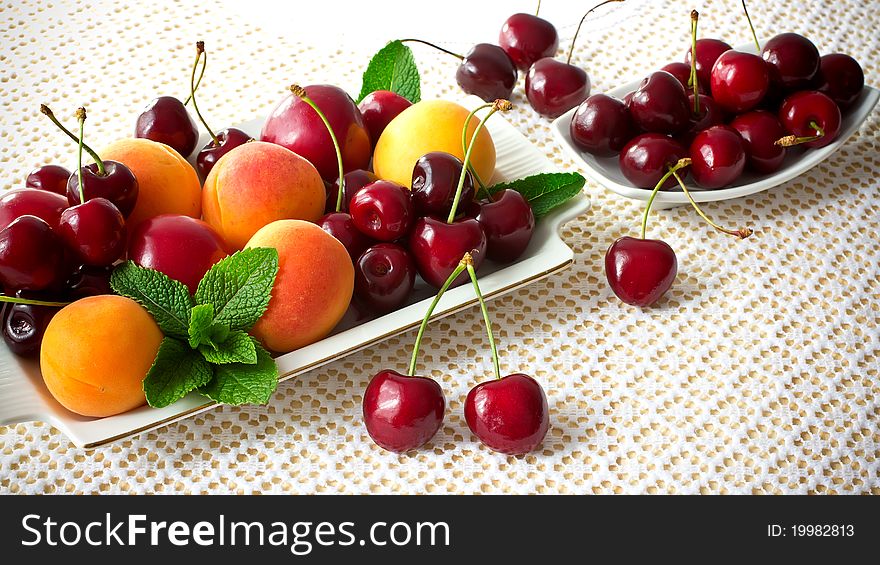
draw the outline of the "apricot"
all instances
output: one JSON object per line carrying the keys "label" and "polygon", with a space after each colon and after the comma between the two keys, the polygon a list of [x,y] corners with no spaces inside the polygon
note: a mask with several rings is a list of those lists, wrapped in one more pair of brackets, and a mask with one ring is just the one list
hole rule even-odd
{"label": "apricot", "polygon": [[126,412],[146,403],[142,382],[152,365],[164,335],[150,314],[136,302],[128,298],[114,295],[100,295],[81,299],[61,309],[53,318],[45,330],[40,353],[40,366],[44,381],[51,395],[67,409],[83,416],[104,417]]}
{"label": "apricot", "polygon": [[202,196],[203,219],[216,230],[230,247],[240,250],[259,229],[276,220],[289,219],[316,221],[323,215],[326,193],[323,182],[317,170],[309,161],[286,148],[272,143],[253,141],[235,148],[218,160],[206,179]]}
{"label": "apricot", "polygon": [[251,333],[272,351],[283,353],[314,343],[329,334],[346,313],[353,292],[354,272],[352,262],[344,246],[335,238],[313,223],[297,220],[279,220],[266,225],[254,234],[246,246],[275,248],[279,255],[279,270],[268,307],[261,319],[253,326]]}
{"label": "apricot", "polygon": [[[411,187],[413,169],[420,156],[433,151],[443,151],[464,159],[461,137],[464,122],[471,111],[455,103],[443,100],[423,100],[404,110],[388,124],[376,144],[373,159],[374,172],[378,177]],[[494,173],[496,154],[491,136],[484,125],[477,138],[470,161],[483,181],[488,183]],[[471,121],[468,128],[468,141],[473,134],[479,120],[476,115]]]}
{"label": "apricot", "polygon": [[201,213],[201,186],[195,169],[171,147],[148,139],[131,138],[116,141],[103,149],[99,154],[102,159],[119,161],[131,169],[138,181],[139,192],[137,202],[133,211],[126,221],[129,233],[142,221],[163,214],[178,214],[198,218]]}

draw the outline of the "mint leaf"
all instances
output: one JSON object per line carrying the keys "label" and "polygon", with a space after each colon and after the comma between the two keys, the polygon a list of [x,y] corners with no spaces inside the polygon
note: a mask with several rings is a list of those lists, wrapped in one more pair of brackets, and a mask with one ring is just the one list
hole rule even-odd
{"label": "mint leaf", "polygon": [[150,406],[158,408],[167,406],[177,401],[191,391],[208,384],[212,380],[213,372],[211,365],[197,352],[188,347],[185,343],[173,338],[166,337],[162,341],[155,360],[143,382],[143,389]]}
{"label": "mint leaf", "polygon": [[209,304],[201,304],[193,307],[190,312],[190,317],[188,329],[188,341],[191,348],[196,349],[202,344],[210,344],[212,341],[212,329],[214,317],[214,312],[213,305]]}
{"label": "mint leaf", "polygon": [[386,90],[394,92],[414,103],[420,102],[420,80],[418,71],[411,49],[398,40],[390,42],[372,57],[363,76],[362,88],[358,98],[358,102],[362,101],[368,94],[378,90]]}
{"label": "mint leaf", "polygon": [[508,189],[513,189],[523,195],[530,205],[536,218],[540,218],[578,194],[585,184],[585,178],[578,173],[543,173],[491,186],[487,190],[492,194]]}
{"label": "mint leaf", "polygon": [[153,317],[165,335],[188,340],[189,311],[193,304],[192,299],[186,286],[158,271],[137,266],[130,260],[114,268],[110,281],[111,288],[118,294],[133,299],[143,306]]}
{"label": "mint leaf", "polygon": [[251,365],[256,364],[258,360],[256,347],[250,336],[246,332],[236,330],[229,333],[224,341],[207,344],[199,346],[198,349],[207,362],[214,364],[224,364],[241,363]]}
{"label": "mint leaf", "polygon": [[209,383],[201,388],[200,392],[212,400],[221,403],[233,405],[239,405],[249,403],[266,404],[277,386],[278,378],[278,371],[274,359],[253,339],[258,361],[254,364],[245,364],[239,363],[215,366],[214,377]]}
{"label": "mint leaf", "polygon": [[214,311],[214,322],[225,324],[229,329],[246,331],[260,318],[267,308],[278,269],[278,252],[273,248],[250,248],[238,252],[216,263],[205,275],[198,285],[195,295],[195,300],[198,305],[212,304]]}

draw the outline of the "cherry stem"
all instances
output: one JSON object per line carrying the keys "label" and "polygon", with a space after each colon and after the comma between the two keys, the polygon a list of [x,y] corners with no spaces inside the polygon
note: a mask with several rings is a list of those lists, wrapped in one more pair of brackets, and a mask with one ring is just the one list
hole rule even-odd
{"label": "cherry stem", "polygon": [[[487,103],[472,110],[466,118],[462,131],[462,152],[466,153],[468,145],[467,132],[470,122],[473,117],[478,111],[492,106],[492,103]],[[470,164],[468,164],[468,168],[478,184],[482,192],[484,192],[490,201],[494,201],[485,184],[474,167]]]}
{"label": "cherry stem", "polygon": [[412,42],[420,43],[434,48],[442,52],[457,58],[460,60],[464,60],[464,56],[461,55],[441,47],[433,43],[419,39],[408,38],[399,40],[401,43]]}
{"label": "cherry stem", "polygon": [[453,223],[461,197],[465,180],[470,162],[470,157],[477,140],[478,135],[487,120],[497,111],[506,111],[511,109],[512,105],[509,101],[501,99],[495,99],[490,110],[479,122],[476,127],[464,156],[463,167],[449,215],[447,219],[447,223]]}
{"label": "cherry stem", "polygon": [[192,101],[194,109],[199,119],[212,139],[215,146],[219,147],[221,143],[219,139],[210,128],[201,113],[198,107],[195,95],[196,90],[195,79],[196,72],[200,59],[204,58],[204,64],[207,65],[207,54],[204,49],[204,42],[199,40],[196,44],[197,56],[192,70],[190,86],[191,88],[191,92],[190,97]]}
{"label": "cherry stem", "polygon": [[588,15],[598,8],[606,4],[613,2],[621,2],[624,0],[606,0],[595,6],[586,12],[580,21],[577,27],[574,35],[572,41],[568,55],[566,63],[570,65],[575,45],[577,38],[582,26]]}
{"label": "cherry stem", "polygon": [[746,4],[746,0],[742,0],[742,6],[750,28],[758,53],[760,54],[761,50],[761,47],[756,34],[755,30],[748,12]]}
{"label": "cherry stem", "polygon": [[537,5],[536,11],[535,12],[535,16],[538,16],[540,12],[541,4],[541,0],[538,0]]}
{"label": "cherry stem", "polygon": [[0,293],[0,302],[6,303],[31,305],[38,306],[61,307],[67,306],[71,302],[61,302],[37,300],[8,296]]}
{"label": "cherry stem", "polygon": [[753,234],[753,230],[750,228],[743,228],[736,230],[729,230],[721,227],[712,221],[702,210],[693,198],[677,172],[673,167],[670,167],[670,171],[673,175],[684,192],[691,204],[700,216],[711,226],[718,231],[741,239],[745,239]]}
{"label": "cherry stem", "polygon": [[500,380],[501,376],[498,354],[491,323],[485,301],[481,292],[478,282],[472,259],[470,255],[466,255],[467,270],[470,277],[479,302],[483,317],[486,326],[487,336],[490,345],[496,378]]}
{"label": "cherry stem", "polygon": [[692,85],[694,97],[694,112],[695,116],[699,116],[700,109],[699,88],[698,79],[696,71],[696,49],[697,33],[699,13],[695,10],[692,10],[691,15],[691,30],[692,40],[691,63],[691,72],[689,80],[690,85]]}
{"label": "cherry stem", "polygon": [[466,269],[466,258],[470,260],[470,254],[466,253],[456,268],[450,275],[438,291],[428,308],[418,331],[414,345],[411,361],[409,368],[408,375],[413,376],[415,373],[419,351],[424,332],[436,306],[445,292],[451,285],[456,278]]}
{"label": "cherry stem", "polygon": [[692,162],[690,158],[681,159],[662,177],[654,188],[648,200],[643,216],[641,232],[641,239],[646,239],[646,233],[648,217],[649,217],[653,202],[660,189],[669,177],[677,170],[684,167],[689,166]]}
{"label": "cherry stem", "polygon": [[296,84],[288,87],[292,94],[302,100],[312,108],[323,122],[331,138],[336,153],[339,177],[336,207],[336,212],[340,212],[342,208],[343,195],[344,191],[344,167],[341,149],[336,136],[330,124],[328,119],[315,102],[308,97],[304,88]]}
{"label": "cherry stem", "polygon": [[199,87],[205,72],[207,61],[206,56],[203,60],[201,68],[198,79],[196,80],[194,88],[191,87],[191,92],[183,103],[184,106],[188,105],[192,98],[192,91],[197,91]]}
{"label": "cherry stem", "polygon": [[809,126],[816,131],[818,135],[810,136],[804,136],[800,137],[793,135],[785,136],[775,141],[774,144],[783,147],[789,147],[793,146],[818,140],[825,135],[824,129],[818,125],[815,121],[810,121]]}
{"label": "cherry stem", "polygon": [[[57,118],[49,107],[42,103],[39,110],[45,115],[64,133],[76,143],[80,144],[80,138],[64,126]],[[83,148],[93,159],[97,166],[99,176],[105,176],[106,174],[105,167],[102,160],[94,150],[86,144],[82,143]]]}
{"label": "cherry stem", "polygon": [[84,190],[84,180],[82,170],[83,140],[84,138],[84,125],[86,117],[85,107],[80,107],[76,113],[79,124],[78,159],[77,171],[78,179],[78,186],[80,198],[80,201],[83,205],[86,201]]}

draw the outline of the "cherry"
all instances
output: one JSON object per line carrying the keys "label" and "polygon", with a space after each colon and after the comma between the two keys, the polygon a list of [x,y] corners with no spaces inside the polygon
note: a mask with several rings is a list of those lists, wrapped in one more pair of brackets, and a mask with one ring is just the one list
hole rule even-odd
{"label": "cherry", "polygon": [[[371,172],[361,169],[357,169],[344,174],[343,180],[344,193],[340,209],[342,211],[348,211],[350,202],[354,195],[362,188],[367,185],[379,180],[377,176]],[[327,202],[324,211],[328,213],[336,210],[339,182],[338,178],[328,190]]]}
{"label": "cherry", "polygon": [[762,110],[754,110],[738,116],[730,123],[730,127],[737,131],[742,138],[747,161],[746,166],[757,173],[769,174],[778,170],[782,164],[786,155],[786,148],[776,142],[786,134],[782,125],[773,113]]}
{"label": "cherry", "polygon": [[113,293],[110,284],[110,278],[113,270],[112,266],[97,267],[81,265],[70,276],[65,284],[66,290],[66,294],[73,300],[90,296],[109,294]]}
{"label": "cherry", "polygon": [[782,143],[787,145],[802,144],[807,147],[816,148],[823,147],[833,142],[840,133],[841,125],[841,112],[836,103],[826,95],[817,91],[801,91],[786,97],[779,111],[779,118],[785,130],[793,136]]}
{"label": "cherry", "polygon": [[86,265],[97,266],[107,266],[112,264],[123,255],[126,245],[125,221],[118,209],[109,201],[103,198],[94,198],[84,203],[69,208],[62,213],[57,232],[70,250]]}
{"label": "cherry", "polygon": [[821,57],[819,72],[817,76],[817,90],[828,96],[844,109],[850,106],[858,99],[864,88],[864,74],[861,66],[855,59],[848,55],[840,53],[833,53]]}
{"label": "cherry", "polygon": [[[684,133],[679,135],[678,138],[683,144],[689,146],[695,136],[702,131],[716,125],[724,124],[724,114],[711,97],[703,94],[699,94],[699,108],[691,114],[690,121],[690,126]],[[692,94],[688,96],[689,104],[693,109],[694,105],[694,97]]]}
{"label": "cherry", "polygon": [[768,91],[770,84],[770,76],[767,66],[762,58],[753,54],[732,50],[722,53],[711,70],[710,88],[712,97],[723,110],[733,113],[741,113],[756,107],[762,100]]}
{"label": "cherry", "polygon": [[370,436],[377,445],[389,451],[401,453],[420,447],[426,443],[434,436],[441,426],[445,409],[445,400],[441,387],[433,380],[425,377],[404,375],[392,370],[382,370],[372,377],[364,393],[362,408],[365,425]]}
{"label": "cherry", "polygon": [[[431,152],[420,157],[414,166],[411,187],[416,212],[423,216],[429,215],[446,216],[451,210],[459,179],[463,173],[463,162],[455,156],[445,152]],[[472,175],[468,172],[465,176],[465,180],[460,199],[460,206],[465,207],[474,199],[475,192]]]}
{"label": "cherry", "polygon": [[510,455],[523,455],[534,450],[541,444],[549,428],[549,408],[547,399],[543,389],[533,377],[520,373],[515,373],[496,380],[488,381],[475,386],[468,394],[465,403],[465,419],[470,430],[478,437],[481,442],[494,451]]}
{"label": "cherry", "polygon": [[[410,236],[409,247],[421,276],[429,284],[437,289],[455,268],[462,255],[466,252],[470,252],[477,267],[481,266],[487,247],[487,238],[479,222],[472,218],[463,218],[449,223],[430,217],[417,219]],[[457,286],[467,280],[465,276],[461,276],[452,283]]]}
{"label": "cherry", "polygon": [[737,131],[725,125],[717,125],[703,131],[696,135],[690,147],[689,153],[692,161],[691,172],[695,180],[701,187],[712,189],[724,187],[730,184],[740,177],[745,166],[746,158],[742,140]]}
{"label": "cherry", "polygon": [[55,193],[64,196],[66,195],[66,186],[71,173],[66,168],[56,165],[45,165],[35,169],[27,176],[25,184],[26,188],[38,189]]}
{"label": "cherry", "polygon": [[403,305],[409,297],[415,282],[416,269],[413,259],[404,247],[391,243],[381,243],[368,248],[355,262],[355,295],[371,310],[378,313],[390,312]]}
{"label": "cherry", "polygon": [[506,189],[492,196],[494,200],[481,205],[476,218],[484,232],[487,240],[486,256],[491,260],[502,263],[508,263],[516,260],[524,253],[531,239],[535,225],[535,218],[532,208],[521,194],[514,190]]}
{"label": "cherry", "polygon": [[20,216],[27,215],[35,216],[44,220],[52,227],[57,227],[62,213],[68,206],[67,198],[56,193],[31,188],[14,190],[6,192],[0,196],[0,229],[4,228]]}
{"label": "cherry", "polygon": [[[680,160],[688,156],[688,150],[680,143],[666,136],[655,133],[646,133],[633,138],[623,149],[619,157],[619,165],[622,173],[635,187],[648,189],[653,188],[666,172],[668,167],[674,165]],[[674,180],[667,177],[662,188],[667,189],[674,185]]]}
{"label": "cherry", "polygon": [[[683,88],[687,91],[691,90],[692,86],[689,86],[689,81],[691,73],[691,67],[688,63],[678,62],[673,62],[664,66],[659,70],[667,72],[672,75],[682,84]],[[698,89],[700,93],[705,93],[705,87],[703,83],[698,80]]]}
{"label": "cherry", "polygon": [[691,114],[687,93],[678,80],[670,74],[664,71],[656,71],[645,78],[633,95],[628,105],[629,110],[636,124],[645,131],[657,133],[672,134],[682,131],[689,125],[689,118]]}
{"label": "cherry", "polygon": [[[696,41],[696,56],[695,61],[698,80],[701,85],[706,86],[710,85],[711,79],[711,71],[718,58],[725,52],[732,50],[731,46],[722,40],[710,38],[703,38]],[[692,49],[689,48],[685,55],[685,64],[688,65],[688,73],[693,60],[692,53]],[[685,82],[684,87],[688,86]]]}
{"label": "cherry", "polygon": [[169,146],[185,158],[189,157],[195,148],[198,141],[199,135],[197,124],[179,99],[169,96],[162,96],[152,100],[144,109],[138,117],[135,128],[135,137],[149,139]]}
{"label": "cherry", "polygon": [[791,91],[803,89],[811,84],[819,71],[820,59],[818,50],[810,40],[796,33],[789,32],[777,35],[766,42],[761,53],[762,58],[776,69],[783,89],[787,91]]}
{"label": "cherry", "polygon": [[637,133],[637,128],[625,103],[618,99],[604,94],[594,94],[581,103],[571,120],[570,129],[571,138],[577,147],[584,151],[600,157],[606,157],[618,154],[623,148]]}
{"label": "cherry", "polygon": [[[59,310],[60,306],[51,306],[22,303],[4,304],[2,317],[3,331],[3,338],[10,350],[18,356],[29,357],[38,354],[45,330],[51,320]],[[19,292],[15,295],[19,298],[37,298],[31,294]]]}
{"label": "cherry", "polygon": [[[535,14],[518,13],[509,17],[502,26],[499,36],[499,45],[521,71],[527,71],[534,62],[542,58],[554,56],[559,46],[559,39],[557,31],[553,24]],[[540,0],[537,7],[540,12]]]}
{"label": "cherry", "polygon": [[45,220],[29,215],[23,215],[0,231],[0,282],[8,290],[42,290],[58,284],[64,277],[64,249],[61,240]]}
{"label": "cherry", "polygon": [[488,102],[497,99],[505,99],[509,98],[515,86],[518,75],[516,67],[510,58],[501,47],[485,43],[476,44],[464,57],[459,56],[461,63],[456,72],[456,80],[461,88],[467,93],[475,95]]}
{"label": "cherry", "polygon": [[394,241],[407,235],[412,227],[415,216],[412,194],[408,189],[391,181],[379,180],[366,186],[355,194],[351,201],[349,208],[354,226],[364,234],[376,240],[383,241]]}
{"label": "cherry", "polygon": [[671,287],[677,273],[677,258],[671,247],[662,240],[640,239],[625,236],[618,239],[610,246],[605,255],[605,271],[608,282],[613,292],[624,303],[641,307],[650,306],[659,300]]}
{"label": "cherry", "polygon": [[196,159],[197,168],[200,174],[203,178],[207,176],[221,157],[233,149],[253,140],[251,136],[245,132],[237,128],[227,128],[216,133],[215,137],[204,146],[199,152]]}
{"label": "cherry", "polygon": [[318,220],[317,224],[328,233],[341,242],[348,252],[353,262],[357,260],[364,251],[374,243],[372,239],[357,229],[350,214],[346,212],[331,212],[326,214]]}
{"label": "cherry", "polygon": [[532,107],[540,114],[552,119],[556,118],[578,105],[589,96],[591,86],[588,74],[582,68],[547,57],[539,60],[532,65],[527,74],[525,83],[527,99]]}
{"label": "cherry", "polygon": [[385,90],[377,90],[364,97],[358,105],[365,125],[369,133],[373,146],[375,146],[386,126],[398,115],[412,105],[410,101],[397,93]]}

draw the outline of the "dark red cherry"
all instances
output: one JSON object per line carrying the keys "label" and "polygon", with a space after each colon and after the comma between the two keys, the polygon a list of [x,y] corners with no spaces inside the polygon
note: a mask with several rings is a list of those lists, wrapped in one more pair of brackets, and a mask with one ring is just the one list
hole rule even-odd
{"label": "dark red cherry", "polygon": [[399,114],[412,105],[410,101],[397,93],[385,90],[377,90],[368,95],[357,105],[362,115],[364,124],[369,132],[373,146],[375,146],[386,126]]}
{"label": "dark red cherry", "polygon": [[355,227],[350,214],[346,212],[332,212],[325,215],[317,221],[318,226],[341,242],[348,252],[353,262],[357,261],[358,258],[374,241]]}
{"label": "dark red cherry", "polygon": [[[137,201],[138,191],[137,179],[129,168],[123,164],[115,161],[104,160],[103,164],[105,168],[105,174],[100,174],[97,164],[93,163],[82,167],[82,174],[85,187],[84,193],[87,200],[94,198],[105,198],[115,205],[126,219],[132,211]],[[68,203],[73,206],[81,203],[80,196],[78,173],[73,173],[68,180],[67,191]]]}
{"label": "dark red cherry", "polygon": [[740,177],[745,166],[746,159],[743,141],[737,131],[725,125],[716,125],[697,134],[690,146],[689,154],[692,160],[691,173],[697,184],[704,188],[712,189],[721,188],[729,185]]}
{"label": "dark red cherry", "polygon": [[85,203],[70,207],[62,213],[57,232],[66,245],[84,264],[94,266],[107,266],[112,264],[123,255],[126,245],[125,221],[118,209],[109,201],[103,198],[92,198]]}
{"label": "dark red cherry", "polygon": [[[369,171],[361,169],[357,169],[344,174],[344,193],[342,202],[341,211],[348,211],[350,202],[353,197],[359,190],[367,185],[379,180],[377,176]],[[338,191],[338,178],[333,184],[329,186],[325,211],[326,213],[330,213],[336,210]]]}
{"label": "dark red cherry", "polygon": [[725,122],[723,113],[711,97],[700,93],[699,98],[700,101],[698,113],[694,113],[694,97],[691,93],[688,98],[692,113],[690,119],[690,127],[683,133],[679,135],[675,138],[685,146],[689,146],[693,139],[698,133],[715,125],[723,124]]}
{"label": "dark red cherry", "polygon": [[65,283],[66,292],[71,300],[76,300],[85,297],[106,294],[112,294],[112,290],[110,284],[110,278],[113,270],[112,266],[97,267],[82,265],[73,272]]}
{"label": "dark red cherry", "polygon": [[[459,181],[462,174],[463,164],[459,158],[446,152],[430,152],[419,158],[414,167],[411,188],[416,212],[421,216],[434,215],[445,218],[450,212]],[[463,210],[474,198],[475,193],[473,179],[469,171],[466,175],[457,210]]]}
{"label": "dark red cherry", "polygon": [[415,214],[412,195],[408,189],[391,181],[380,180],[366,186],[355,194],[349,207],[350,212],[354,226],[364,234],[378,241],[393,241],[406,236],[415,220]]}
{"label": "dark red cherry", "polygon": [[[49,306],[10,303],[4,305],[2,318],[3,328],[3,338],[10,350],[16,355],[26,357],[38,355],[45,330],[51,320],[61,308]],[[35,294],[19,292],[15,294],[20,298],[38,299],[45,298]]]}
{"label": "dark red cherry", "polygon": [[819,72],[817,76],[817,90],[827,95],[844,109],[850,106],[858,99],[864,88],[864,74],[861,66],[855,59],[848,55],[841,53],[833,53],[821,57]]}
{"label": "dark red cherry", "polygon": [[170,146],[181,155],[186,158],[192,153],[196,146],[199,137],[198,126],[181,101],[171,96],[162,96],[151,101],[138,117],[135,129],[135,137],[149,139]]}
{"label": "dark red cherry", "polygon": [[783,88],[787,91],[803,89],[811,84],[819,70],[820,57],[818,50],[810,40],[796,33],[789,32],[776,35],[764,44],[761,54],[763,59],[769,64],[776,68]]}
{"label": "dark red cherry", "polygon": [[362,407],[365,426],[370,436],[376,444],[387,450],[400,453],[420,447],[429,441],[441,427],[445,409],[445,400],[441,387],[434,380],[418,376],[407,376],[391,370],[382,370],[373,377],[365,390]]}
{"label": "dark red cherry", "polygon": [[819,136],[814,140],[802,144],[806,147],[815,148],[823,147],[833,142],[840,133],[841,125],[841,112],[836,103],[826,95],[817,91],[801,91],[787,97],[780,108],[779,115],[780,121],[787,132],[798,137]]}
{"label": "dark red cherry", "polygon": [[591,83],[588,74],[581,68],[552,58],[546,57],[535,62],[530,68],[526,76],[525,86],[527,99],[534,110],[543,116],[554,119],[583,102],[590,95]]}
{"label": "dark red cherry", "polygon": [[[623,149],[619,157],[619,166],[625,177],[637,188],[653,189],[663,176],[668,172],[668,168],[675,165],[679,160],[688,157],[688,150],[678,142],[664,135],[656,133],[646,133],[633,138]],[[676,180],[671,176],[663,185],[662,189],[668,189],[677,185]],[[686,174],[686,169],[682,169],[680,175]]]}
{"label": "dark red cherry", "polygon": [[393,311],[403,305],[410,296],[415,282],[416,266],[409,252],[402,246],[391,243],[379,243],[365,250],[355,262],[355,293],[362,303],[375,312],[382,313]]}
{"label": "dark red cherry", "polygon": [[5,228],[16,219],[25,215],[35,216],[44,220],[52,227],[57,227],[62,213],[69,205],[66,197],[48,191],[29,188],[13,190],[3,193],[0,197],[0,229]]}
{"label": "dark red cherry", "polygon": [[731,50],[723,52],[713,67],[711,73],[710,88],[712,97],[722,110],[732,113],[742,113],[755,107],[761,102],[768,90],[770,82],[770,78],[767,66],[762,58],[754,54]]}
{"label": "dark red cherry", "polygon": [[621,100],[604,94],[594,94],[581,103],[571,120],[570,129],[571,138],[577,147],[584,151],[600,157],[606,157],[618,154],[623,148],[638,132],[627,107]]}
{"label": "dark red cherry", "polygon": [[[710,83],[710,77],[712,69],[717,60],[723,53],[732,49],[730,45],[725,42],[718,39],[708,38],[703,38],[696,41],[696,68],[698,79],[700,84],[708,87]],[[687,49],[684,60],[687,67],[689,76],[692,54],[692,48]]]}
{"label": "dark red cherry", "polygon": [[[438,289],[442,286],[459,264],[465,253],[471,253],[476,270],[484,260],[487,244],[486,236],[478,220],[466,217],[450,223],[430,217],[417,219],[409,239],[409,248],[417,267],[419,273],[427,283]],[[463,272],[453,282],[452,286],[457,286],[469,280],[467,273]]]}
{"label": "dark red cherry", "polygon": [[493,196],[494,200],[480,205],[480,209],[476,218],[486,235],[487,245],[486,255],[490,260],[502,263],[508,263],[516,260],[524,253],[531,239],[535,225],[535,218],[532,208],[520,193],[510,189],[506,189]]}
{"label": "dark red cherry", "polygon": [[688,95],[681,83],[669,73],[664,71],[657,71],[645,78],[633,95],[629,103],[629,110],[635,123],[645,131],[666,134],[673,134],[681,131],[688,127],[691,110],[688,104]]}
{"label": "dark red cherry", "polygon": [[559,45],[559,38],[556,28],[548,21],[535,15],[523,13],[517,13],[508,18],[502,26],[499,36],[499,46],[503,49],[518,68],[523,71],[527,71],[534,62],[545,57],[554,57]]}
{"label": "dark red cherry", "polygon": [[627,304],[641,307],[650,306],[656,302],[666,293],[673,283],[677,273],[677,258],[671,247],[664,241],[623,237],[614,242],[607,251],[605,257],[605,270],[607,279],[612,290],[619,299]]}
{"label": "dark red cherry", "polygon": [[775,142],[787,134],[775,114],[762,110],[756,110],[739,115],[730,123],[730,127],[737,131],[742,138],[747,160],[747,168],[761,174],[769,174],[778,170],[782,164],[786,155],[786,148]]}
{"label": "dark red cherry", "polygon": [[[688,85],[690,78],[691,68],[689,64],[680,62],[674,62],[666,65],[660,69],[673,75],[682,85],[686,91],[692,93],[693,91],[692,87]],[[705,93],[705,88],[698,76],[698,93]]]}
{"label": "dark red cherry", "polygon": [[25,184],[26,188],[38,189],[55,193],[64,196],[66,195],[66,186],[71,173],[66,168],[56,165],[45,165],[35,169],[27,176]]}
{"label": "dark red cherry", "polygon": [[220,158],[231,150],[252,140],[253,138],[243,131],[237,128],[227,128],[216,133],[217,137],[219,141],[219,145],[212,139],[200,150],[196,158],[197,168],[202,178],[206,177]]}
{"label": "dark red cherry", "polygon": [[34,216],[26,215],[15,220],[0,231],[0,282],[6,289],[14,291],[23,290],[42,290],[59,284],[66,276],[63,243],[46,221]]}
{"label": "dark red cherry", "polygon": [[487,102],[491,102],[497,99],[509,99],[517,80],[517,71],[514,64],[504,50],[497,46],[485,43],[481,43],[474,46],[464,57],[456,72],[456,79],[461,88],[467,93],[475,95]]}
{"label": "dark red cherry", "polygon": [[469,428],[483,444],[495,451],[510,455],[523,455],[536,449],[542,442],[549,428],[549,408],[547,399],[543,389],[537,381],[528,375],[517,373],[502,378],[484,382],[476,386],[469,392],[465,401],[465,418]]}

